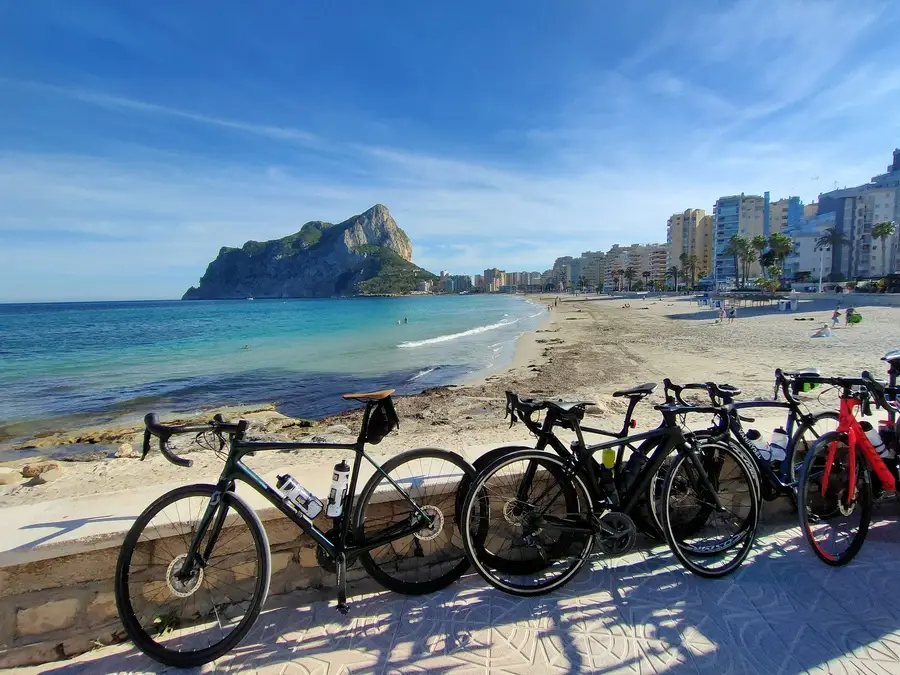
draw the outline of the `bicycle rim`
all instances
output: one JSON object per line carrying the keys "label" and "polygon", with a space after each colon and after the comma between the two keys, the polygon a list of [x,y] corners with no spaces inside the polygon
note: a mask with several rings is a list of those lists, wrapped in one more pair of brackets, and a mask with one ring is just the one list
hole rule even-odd
{"label": "bicycle rim", "polygon": [[[481,576],[496,588],[512,594],[526,596],[543,594],[565,585],[582,567],[593,545],[595,535],[588,529],[573,531],[570,527],[590,526],[591,513],[589,492],[580,478],[567,470],[560,459],[540,451],[521,451],[502,457],[479,474],[464,504],[463,535],[467,553]],[[483,524],[485,517],[490,521],[486,533]]]}
{"label": "bicycle rim", "polygon": [[[709,578],[725,576],[738,568],[750,553],[758,530],[760,505],[757,489],[754,483],[753,470],[743,452],[729,444],[707,443],[697,452],[707,479],[703,478],[687,453],[680,453],[673,463],[664,487],[663,527],[670,549],[682,565],[694,574]],[[687,535],[679,532],[673,524],[685,521],[676,514],[684,506],[692,512],[700,508],[709,511],[709,516],[701,527]],[[721,504],[722,510],[716,509],[716,500]],[[710,493],[710,487],[715,491],[715,495]]]}
{"label": "bicycle rim", "polygon": [[[354,518],[356,543],[362,545],[389,530],[401,528],[419,515],[419,508],[433,519],[433,526],[405,536],[396,538],[359,556],[360,562],[373,579],[389,590],[410,595],[434,592],[454,582],[468,569],[469,563],[465,551],[457,515],[457,494],[460,486],[473,480],[476,473],[470,464],[458,454],[440,449],[421,449],[405,452],[385,462],[381,472],[376,472],[363,489]],[[412,498],[412,504],[386,479],[385,473]]]}
{"label": "bicycle rim", "polygon": [[[856,476],[852,498],[850,494],[850,476],[849,445],[845,434],[835,432],[824,435],[810,448],[803,466],[798,493],[800,527],[816,555],[825,563],[832,566],[841,566],[850,562],[859,552],[865,540],[871,519],[872,507],[872,485],[867,464],[861,450],[857,447],[855,467]],[[826,459],[832,446],[834,450],[834,459],[825,482]]]}
{"label": "bicycle rim", "polygon": [[[251,628],[267,595],[269,584],[270,556],[267,537],[255,513],[233,493],[223,493],[212,522],[201,540],[200,553],[210,552],[205,562],[190,567],[189,574],[182,574],[192,537],[216,490],[213,485],[193,485],[176,489],[159,498],[140,515],[126,537],[117,562],[115,593],[119,614],[128,636],[147,655],[167,665],[178,667],[195,667],[214,660],[231,650]],[[218,530],[214,525],[220,516]]]}

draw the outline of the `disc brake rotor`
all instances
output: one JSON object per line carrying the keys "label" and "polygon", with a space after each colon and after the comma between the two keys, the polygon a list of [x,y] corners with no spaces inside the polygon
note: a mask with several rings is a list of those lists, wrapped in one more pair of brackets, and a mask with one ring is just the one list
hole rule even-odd
{"label": "disc brake rotor", "polygon": [[166,579],[167,586],[172,594],[180,598],[187,598],[194,594],[199,588],[202,583],[204,576],[204,570],[199,566],[194,569],[189,577],[183,580],[178,577],[178,573],[183,565],[187,557],[187,553],[183,553],[174,558],[167,568]]}

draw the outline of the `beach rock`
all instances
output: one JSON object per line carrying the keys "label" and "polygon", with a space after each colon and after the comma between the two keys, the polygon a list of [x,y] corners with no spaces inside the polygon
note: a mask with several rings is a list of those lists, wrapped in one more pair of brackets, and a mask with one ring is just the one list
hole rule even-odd
{"label": "beach rock", "polygon": [[48,462],[40,462],[27,464],[22,468],[21,473],[25,478],[33,478],[45,472],[61,468],[57,462],[46,461]]}
{"label": "beach rock", "polygon": [[363,213],[336,225],[321,221],[309,221],[296,233],[280,239],[261,242],[248,241],[240,248],[223,247],[215,260],[210,263],[197,287],[191,287],[183,296],[184,300],[307,297],[329,297],[368,294],[405,294],[415,290],[420,282],[436,280],[436,276],[412,263],[412,245],[407,235],[396,223],[385,206],[378,204]]}
{"label": "beach rock", "polygon": [[328,443],[329,441],[330,440],[326,437],[319,435],[314,435],[310,440],[310,442],[315,443]]}
{"label": "beach rock", "polygon": [[22,474],[17,470],[5,467],[0,467],[0,485],[13,485],[18,483],[22,478]]}
{"label": "beach rock", "polygon": [[57,467],[43,472],[32,479],[30,483],[32,485],[41,485],[55,481],[62,477],[63,473],[61,468]]}
{"label": "beach rock", "polygon": [[139,456],[133,449],[132,445],[129,443],[122,443],[116,451],[114,455],[117,458],[135,458]]}
{"label": "beach rock", "polygon": [[342,424],[336,424],[330,426],[326,428],[326,433],[337,434],[349,435],[354,433],[352,429],[348,425]]}

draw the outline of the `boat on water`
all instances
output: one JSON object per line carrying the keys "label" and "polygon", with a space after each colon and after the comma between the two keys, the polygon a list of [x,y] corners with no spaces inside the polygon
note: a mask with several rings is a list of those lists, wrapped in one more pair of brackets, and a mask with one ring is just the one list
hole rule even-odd
{"label": "boat on water", "polygon": [[248,295],[247,300],[254,300],[254,297],[253,296],[249,296]]}

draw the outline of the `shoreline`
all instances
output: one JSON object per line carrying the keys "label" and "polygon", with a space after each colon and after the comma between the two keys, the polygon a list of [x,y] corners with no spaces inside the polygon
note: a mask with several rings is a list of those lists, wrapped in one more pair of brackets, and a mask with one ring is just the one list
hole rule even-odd
{"label": "shoreline", "polygon": [[[366,451],[381,459],[414,447],[441,447],[467,454],[488,447],[535,442],[521,423],[510,428],[504,414],[507,389],[529,396],[594,401],[589,426],[619,430],[628,400],[612,396],[613,392],[645,382],[713,380],[742,388],[741,400],[771,399],[775,366],[790,369],[818,366],[823,374],[856,375],[864,369],[883,374],[882,354],[896,346],[896,328],[900,307],[864,307],[860,326],[838,327],[830,340],[810,339],[810,333],[830,316],[831,308],[812,303],[791,314],[774,310],[739,311],[735,324],[716,324],[714,312],[682,297],[631,301],[629,308],[622,307],[621,299],[564,298],[535,330],[520,335],[510,364],[459,383],[427,388],[419,393],[395,398],[400,428]],[[25,479],[11,485],[0,485],[0,508],[71,498],[162,483],[208,482],[221,471],[222,463],[213,453],[190,446],[191,438],[180,437],[174,449],[195,461],[192,468],[170,466],[155,448],[141,464],[132,458],[140,450],[141,426],[131,424],[130,428],[81,430],[82,438],[68,438],[103,451],[100,457],[78,462],[58,461],[62,475],[46,485],[28,485]],[[312,421],[301,421],[281,414],[271,406],[232,408],[228,418],[241,417],[250,423],[248,438],[276,441],[354,442],[363,416],[359,407]],[[316,450],[260,453],[247,462],[262,473],[290,468],[301,476],[313,466],[329,466],[352,455],[346,451]],[[638,430],[653,428],[660,422],[654,406],[662,401],[660,385],[653,396],[638,405],[634,414]],[[805,397],[812,409],[836,408],[836,394],[822,387]],[[164,418],[166,424],[208,418],[206,411]],[[769,431],[784,420],[755,414],[757,428]],[[59,445],[60,436],[39,439],[44,447]],[[24,465],[29,459],[1,462],[6,467]],[[108,457],[119,446],[127,446],[119,459]],[[707,418],[696,420],[705,427]]]}
{"label": "shoreline", "polygon": [[[96,417],[115,417],[111,421],[104,423],[63,425],[64,421],[72,417],[62,417],[60,426],[41,428],[26,437],[0,441],[0,467],[14,467],[41,460],[76,462],[99,461],[101,452],[111,455],[123,443],[135,443],[135,437],[143,433],[142,413],[133,411],[116,416],[112,414],[97,414]],[[424,387],[415,393],[398,395],[394,399],[414,399],[439,390],[483,385],[489,378],[499,377],[528,365],[526,361],[535,360],[539,345],[535,342],[537,335],[553,321],[552,312],[544,311],[545,315],[538,327],[523,332],[515,340],[513,356],[509,363],[496,370],[490,367],[482,368],[460,378],[453,378],[443,383]],[[272,400],[246,404],[206,406],[194,409],[168,408],[160,406],[154,410],[171,424],[202,421],[217,413],[222,413],[226,418],[278,411],[278,403]],[[284,418],[296,420],[308,429],[316,429],[338,423],[353,415],[353,408],[321,416]],[[517,298],[540,306],[547,300],[539,295],[524,295]],[[80,453],[84,458],[73,459]]]}

